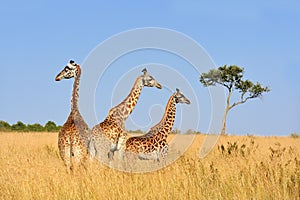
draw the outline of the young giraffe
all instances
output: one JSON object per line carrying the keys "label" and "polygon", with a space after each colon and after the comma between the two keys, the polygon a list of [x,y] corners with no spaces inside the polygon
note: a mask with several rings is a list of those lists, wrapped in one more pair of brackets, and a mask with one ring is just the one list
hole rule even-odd
{"label": "young giraffe", "polygon": [[190,104],[190,102],[177,88],[175,93],[171,95],[166,106],[164,114],[160,122],[153,127],[147,134],[139,136],[133,137],[128,138],[125,143],[122,147],[121,150],[126,153],[128,152],[133,153],[137,155],[139,159],[153,159],[159,162],[159,156],[161,156],[163,160],[167,156],[168,150],[168,146],[167,139],[168,135],[171,131],[174,123],[176,111],[176,103],[183,103]]}
{"label": "young giraffe", "polygon": [[97,158],[100,159],[100,149],[104,150],[108,147],[104,147],[105,145],[103,141],[109,141],[110,145],[108,153],[108,158],[112,159],[115,151],[119,150],[121,143],[126,139],[127,133],[124,125],[125,121],[131,113],[136,105],[140,95],[143,87],[155,87],[161,89],[161,85],[148,73],[146,69],[142,69],[143,75],[139,76],[136,80],[130,92],[126,98],[122,102],[116,106],[110,109],[109,113],[105,120],[99,124],[93,127],[92,132],[91,140],[89,145],[89,149],[90,157],[93,158],[98,154]]}
{"label": "young giraffe", "polygon": [[63,70],[56,76],[55,80],[59,81],[63,79],[67,79],[74,78],[74,82],[73,87],[71,103],[71,111],[67,120],[62,127],[59,133],[58,140],[58,145],[60,156],[64,162],[68,170],[73,170],[76,165],[80,164],[84,164],[87,156],[87,150],[90,132],[88,126],[85,122],[80,113],[78,108],[79,86],[80,81],[81,71],[80,65],[76,64],[71,60]]}

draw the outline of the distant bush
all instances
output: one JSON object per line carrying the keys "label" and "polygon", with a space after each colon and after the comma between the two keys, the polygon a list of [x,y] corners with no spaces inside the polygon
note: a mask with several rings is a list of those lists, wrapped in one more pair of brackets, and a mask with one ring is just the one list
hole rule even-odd
{"label": "distant bush", "polygon": [[60,130],[61,126],[57,126],[54,122],[50,121],[48,121],[45,125],[44,127],[45,131],[50,132],[55,132]]}
{"label": "distant bush", "polygon": [[10,124],[6,122],[1,120],[0,123],[0,131],[10,131],[11,129],[11,128]]}
{"label": "distant bush", "polygon": [[56,132],[60,130],[61,126],[57,126],[54,122],[50,121],[48,121],[43,127],[41,124],[37,123],[31,124],[27,124],[27,125],[20,121],[17,122],[17,123],[10,126],[10,124],[6,122],[1,120],[0,123],[0,131],[7,131],[26,132],[45,132],[43,131],[50,132]]}
{"label": "distant bush", "polygon": [[295,138],[299,138],[300,136],[300,135],[294,132],[295,133],[291,133],[290,136],[290,137]]}
{"label": "distant bush", "polygon": [[134,134],[144,134],[145,132],[139,129],[135,130],[130,130],[127,132]]}
{"label": "distant bush", "polygon": [[12,131],[27,131],[27,127],[23,122],[19,121],[17,123],[12,125],[11,128]]}
{"label": "distant bush", "polygon": [[197,131],[190,129],[189,129],[184,133],[187,134],[193,134]]}
{"label": "distant bush", "polygon": [[181,131],[179,129],[175,129],[171,131],[170,134],[181,134]]}
{"label": "distant bush", "polygon": [[27,127],[26,131],[35,132],[43,132],[45,130],[43,126],[37,123],[33,124],[28,124]]}

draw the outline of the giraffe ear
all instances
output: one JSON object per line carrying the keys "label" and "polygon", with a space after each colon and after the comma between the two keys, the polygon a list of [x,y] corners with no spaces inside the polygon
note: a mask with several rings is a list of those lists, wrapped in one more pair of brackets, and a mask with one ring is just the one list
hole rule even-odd
{"label": "giraffe ear", "polygon": [[145,67],[142,71],[144,74],[144,76],[147,72],[147,69]]}

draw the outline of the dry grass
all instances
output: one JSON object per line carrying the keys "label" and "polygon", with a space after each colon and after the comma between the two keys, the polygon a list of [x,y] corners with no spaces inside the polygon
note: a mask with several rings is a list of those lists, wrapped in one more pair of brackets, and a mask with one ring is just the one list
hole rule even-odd
{"label": "dry grass", "polygon": [[173,164],[168,167],[158,171],[144,174],[133,174],[116,171],[96,163],[89,166],[87,170],[80,169],[73,174],[67,174],[62,162],[59,158],[57,148],[57,134],[53,133],[0,133],[0,199],[300,199],[300,138],[284,137],[222,136],[209,156],[202,159],[198,158],[199,150],[205,136],[197,136],[191,148]]}

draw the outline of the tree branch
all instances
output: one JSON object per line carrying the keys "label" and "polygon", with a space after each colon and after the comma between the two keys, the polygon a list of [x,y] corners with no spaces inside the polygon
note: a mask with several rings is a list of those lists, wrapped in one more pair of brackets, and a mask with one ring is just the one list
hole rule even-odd
{"label": "tree branch", "polygon": [[231,87],[227,85],[224,83],[217,81],[215,82],[225,87],[230,91],[231,91]]}
{"label": "tree branch", "polygon": [[243,98],[241,101],[233,103],[229,108],[230,109],[231,109],[236,106],[244,103],[250,99],[258,97],[254,95],[253,96],[249,96],[243,100]]}

